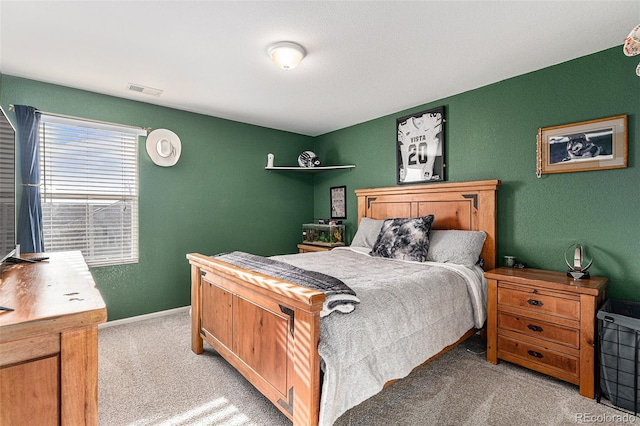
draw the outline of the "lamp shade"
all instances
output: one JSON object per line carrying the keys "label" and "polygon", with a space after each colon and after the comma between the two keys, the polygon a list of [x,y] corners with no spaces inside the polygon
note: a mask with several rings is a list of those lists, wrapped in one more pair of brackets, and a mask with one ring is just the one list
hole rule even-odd
{"label": "lamp shade", "polygon": [[278,67],[286,70],[295,68],[301,61],[304,57],[306,52],[302,46],[292,42],[279,42],[272,45],[268,48],[268,54],[272,60]]}

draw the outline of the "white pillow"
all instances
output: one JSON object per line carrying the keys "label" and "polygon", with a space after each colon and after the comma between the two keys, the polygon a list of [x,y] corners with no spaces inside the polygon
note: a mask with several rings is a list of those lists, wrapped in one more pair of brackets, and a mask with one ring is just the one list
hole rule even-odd
{"label": "white pillow", "polygon": [[380,233],[384,220],[376,220],[365,217],[363,217],[357,230],[356,234],[351,242],[351,246],[360,247],[373,248],[374,245]]}
{"label": "white pillow", "polygon": [[478,262],[487,234],[483,231],[446,230],[431,230],[430,235],[430,246],[427,255],[426,260],[435,262],[459,264],[471,268]]}

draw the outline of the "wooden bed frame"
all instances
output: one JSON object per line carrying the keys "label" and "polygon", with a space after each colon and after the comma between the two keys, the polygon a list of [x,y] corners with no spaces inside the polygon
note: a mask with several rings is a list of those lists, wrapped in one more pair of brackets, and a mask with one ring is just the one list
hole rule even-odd
{"label": "wooden bed frame", "polygon": [[[203,339],[209,344],[261,392],[296,425],[317,425],[319,418],[320,384],[320,358],[317,351],[320,332],[320,313],[325,297],[323,293],[285,281],[237,267],[201,254],[193,253],[187,255],[191,265],[192,328],[191,333],[192,349],[195,354],[203,353]],[[484,230],[487,236],[482,253],[486,270],[494,268],[496,260],[496,224],[497,190],[501,183],[496,180],[434,184],[355,190],[358,201],[358,222],[364,217],[379,219],[394,217],[416,217],[435,214],[434,229]]]}

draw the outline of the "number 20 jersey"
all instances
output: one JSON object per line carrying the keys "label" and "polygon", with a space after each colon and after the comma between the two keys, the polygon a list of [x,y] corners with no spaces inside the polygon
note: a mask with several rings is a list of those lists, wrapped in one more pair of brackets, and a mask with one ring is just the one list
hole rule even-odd
{"label": "number 20 jersey", "polygon": [[402,159],[402,168],[399,170],[400,182],[417,182],[432,178],[433,168],[433,161],[436,155],[441,155],[441,147],[439,143],[438,134],[440,132],[442,120],[440,113],[434,114],[427,113],[420,117],[410,117],[398,126],[398,138],[400,154]]}

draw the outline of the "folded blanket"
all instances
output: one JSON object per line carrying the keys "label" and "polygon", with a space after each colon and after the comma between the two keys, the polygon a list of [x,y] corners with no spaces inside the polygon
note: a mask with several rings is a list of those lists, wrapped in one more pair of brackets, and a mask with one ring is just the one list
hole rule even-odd
{"label": "folded blanket", "polygon": [[352,312],[360,301],[353,290],[337,278],[325,274],[296,267],[287,263],[248,253],[236,251],[212,256],[217,259],[234,265],[290,282],[324,292],[326,297],[320,316],[324,317],[335,311],[346,313]]}

